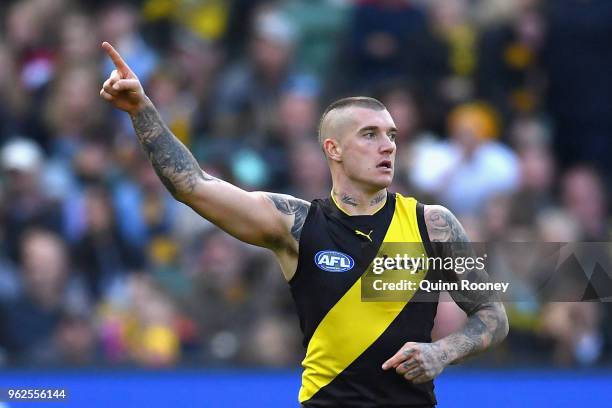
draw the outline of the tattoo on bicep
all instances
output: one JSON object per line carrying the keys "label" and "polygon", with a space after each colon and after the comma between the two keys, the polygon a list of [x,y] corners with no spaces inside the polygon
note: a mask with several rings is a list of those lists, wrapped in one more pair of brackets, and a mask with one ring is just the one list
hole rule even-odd
{"label": "tattoo on bicep", "polygon": [[[426,206],[424,212],[425,220],[430,240],[434,243],[437,255],[443,258],[460,259],[476,258],[475,250],[464,229],[455,216],[447,209],[441,206]],[[458,289],[450,293],[456,303],[467,313],[473,310],[480,304],[491,300],[491,293],[484,291]],[[444,277],[449,281],[467,280],[472,283],[487,282],[489,278],[486,269],[470,268],[466,267],[460,274],[448,269],[443,270]]]}
{"label": "tattoo on bicep", "polygon": [[198,181],[208,181],[215,180],[215,178],[203,172],[196,160],[191,153],[171,132],[163,122],[159,114],[154,107],[147,107],[131,118],[137,137],[161,181],[172,194],[193,192]]}
{"label": "tattoo on bicep", "polygon": [[294,215],[294,220],[291,229],[291,233],[295,240],[299,241],[301,233],[308,211],[310,205],[306,202],[286,195],[269,193],[266,196],[271,199],[277,209],[282,213],[288,215]]}
{"label": "tattoo on bicep", "polygon": [[474,250],[464,229],[461,224],[453,214],[446,208],[439,206],[425,206],[424,215],[428,235],[431,242],[436,243],[437,254],[443,257],[457,258],[458,257],[469,257],[474,255]]}
{"label": "tattoo on bicep", "polygon": [[443,207],[437,206],[427,206],[424,213],[426,224],[430,239],[433,242],[467,242],[469,240],[465,231],[455,216],[450,211]]}

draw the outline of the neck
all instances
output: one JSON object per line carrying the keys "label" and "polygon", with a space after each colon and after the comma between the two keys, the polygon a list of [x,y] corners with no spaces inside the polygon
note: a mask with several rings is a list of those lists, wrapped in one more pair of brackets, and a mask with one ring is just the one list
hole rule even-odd
{"label": "neck", "polygon": [[386,189],[382,189],[371,193],[344,188],[334,186],[332,190],[332,198],[337,206],[344,212],[349,215],[372,215],[384,206],[386,201],[387,193]]}

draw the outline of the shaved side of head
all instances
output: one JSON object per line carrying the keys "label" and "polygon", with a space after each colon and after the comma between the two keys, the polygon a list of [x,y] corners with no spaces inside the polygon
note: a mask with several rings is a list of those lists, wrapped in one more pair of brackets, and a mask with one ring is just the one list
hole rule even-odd
{"label": "shaved side of head", "polygon": [[369,97],[357,96],[359,97],[349,97],[338,100],[329,105],[323,113],[319,126],[318,139],[321,146],[326,138],[336,137],[342,134],[345,129],[352,123],[353,119],[350,114],[350,108],[357,107],[379,111],[386,110],[384,104],[376,99]]}

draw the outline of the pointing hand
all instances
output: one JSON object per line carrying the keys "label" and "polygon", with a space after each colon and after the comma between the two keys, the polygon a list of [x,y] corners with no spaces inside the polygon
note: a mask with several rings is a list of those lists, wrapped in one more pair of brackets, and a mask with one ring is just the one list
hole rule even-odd
{"label": "pointing hand", "polygon": [[141,85],[139,80],[112,45],[107,42],[103,42],[102,47],[106,52],[113,62],[116,68],[104,83],[99,95],[117,108],[132,114],[134,114],[141,110],[146,104],[148,100]]}

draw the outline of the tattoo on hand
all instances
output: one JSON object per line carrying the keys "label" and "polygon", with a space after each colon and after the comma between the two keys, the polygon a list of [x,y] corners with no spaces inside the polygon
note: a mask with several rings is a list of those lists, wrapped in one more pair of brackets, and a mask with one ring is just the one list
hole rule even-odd
{"label": "tattoo on hand", "polygon": [[289,196],[280,194],[268,193],[267,196],[274,204],[279,211],[287,215],[294,215],[294,221],[291,229],[291,233],[295,240],[299,242],[299,238],[309,209],[309,203]]}
{"label": "tattoo on hand", "polygon": [[163,122],[159,114],[154,107],[150,106],[131,117],[137,137],[160,179],[168,190],[174,195],[193,192],[198,181],[211,181],[216,179],[202,171],[196,160],[186,147],[174,136]]}
{"label": "tattoo on hand", "polygon": [[406,379],[416,383],[420,383],[432,380],[441,373],[448,364],[446,352],[442,350],[441,346],[435,343],[418,343],[416,347],[417,352],[414,358],[408,356],[408,361],[403,364],[403,371],[399,371]]}

